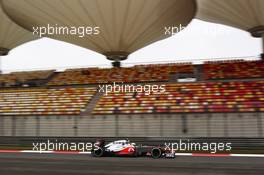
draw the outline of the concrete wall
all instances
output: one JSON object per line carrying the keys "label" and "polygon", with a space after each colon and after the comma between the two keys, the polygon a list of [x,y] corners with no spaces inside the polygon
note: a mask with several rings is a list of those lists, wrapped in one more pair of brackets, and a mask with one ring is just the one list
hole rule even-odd
{"label": "concrete wall", "polygon": [[116,116],[112,115],[106,116],[31,116],[20,117],[18,116],[8,117],[0,116],[0,136],[62,136],[66,137],[70,136],[75,137],[127,137],[264,137],[264,113],[242,113],[224,114],[218,113],[220,114],[174,114],[138,115],[120,115]]}

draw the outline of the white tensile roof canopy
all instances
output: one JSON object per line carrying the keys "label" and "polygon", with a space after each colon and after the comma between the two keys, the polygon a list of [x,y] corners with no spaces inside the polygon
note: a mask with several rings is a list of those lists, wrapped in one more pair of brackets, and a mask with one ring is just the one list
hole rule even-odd
{"label": "white tensile roof canopy", "polygon": [[[197,11],[196,18],[209,22],[218,23],[235,27],[249,32],[255,37],[262,37],[264,46],[264,0],[164,0],[44,0],[0,0],[2,7],[7,15],[5,15],[1,8],[0,15],[1,19],[0,34],[0,51],[2,54],[22,43],[29,41],[33,39],[32,33],[24,31],[19,25],[28,30],[33,31],[33,27],[40,26],[46,27],[48,24],[52,26],[61,26],[76,27],[83,26],[100,27],[100,34],[91,36],[81,37],[74,35],[45,35],[45,36],[75,44],[95,51],[105,55],[110,59],[115,60],[119,60],[126,59],[128,55],[135,51],[152,43],[171,36],[164,34],[164,27],[174,27],[185,26],[194,18],[197,7]],[[6,16],[8,15],[14,22],[13,22]]]}
{"label": "white tensile roof canopy", "polygon": [[264,0],[197,0],[198,6],[197,18],[207,21],[217,23],[223,24],[235,27],[249,32],[255,37],[263,37],[263,48],[264,46]]}
{"label": "white tensile roof canopy", "polygon": [[26,30],[12,21],[4,12],[2,8],[0,6],[0,56],[7,55],[10,50],[26,42],[36,39],[32,34],[33,33]]}
{"label": "white tensile roof canopy", "polygon": [[100,27],[100,34],[91,36],[81,37],[70,35],[46,35],[49,37],[78,45],[95,51],[105,55],[110,59],[115,60],[119,60],[126,59],[129,54],[143,47],[170,36],[165,34],[165,27],[185,26],[194,18],[196,11],[196,4],[194,0],[44,0],[3,0],[2,5],[8,15],[18,24],[31,31],[34,26],[46,26],[49,24],[55,26],[87,26]]}

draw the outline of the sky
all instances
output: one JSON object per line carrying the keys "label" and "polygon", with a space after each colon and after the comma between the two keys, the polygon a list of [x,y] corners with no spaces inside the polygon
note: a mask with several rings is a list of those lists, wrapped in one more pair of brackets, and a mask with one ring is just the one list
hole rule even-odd
{"label": "sky", "polygon": [[[126,61],[122,62],[124,66],[130,66],[135,64],[146,63],[194,61],[195,63],[199,63],[203,60],[214,60],[217,58],[230,58],[258,56],[262,51],[261,39],[251,37],[249,33],[241,30],[223,25],[210,23],[194,19],[183,31],[167,39],[155,43],[145,47],[131,54]],[[1,68],[4,73],[15,71],[29,70],[50,69],[64,70],[68,68],[87,67],[91,67],[95,66],[100,67],[110,66],[111,62],[109,61],[102,55],[87,49],[71,44],[47,38],[43,38],[38,40],[32,41],[22,45],[12,50],[9,55],[1,58]]]}

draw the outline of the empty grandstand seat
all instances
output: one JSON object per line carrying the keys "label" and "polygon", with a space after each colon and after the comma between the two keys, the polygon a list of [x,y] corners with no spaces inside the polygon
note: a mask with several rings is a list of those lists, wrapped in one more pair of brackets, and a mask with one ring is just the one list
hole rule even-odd
{"label": "empty grandstand seat", "polygon": [[163,64],[159,65],[143,65],[126,68],[121,68],[101,69],[97,68],[77,69],[70,69],[60,73],[51,80],[47,85],[68,85],[89,84],[112,83],[114,82],[119,83],[123,82],[126,83],[150,82],[157,81],[168,81],[170,73],[193,73],[194,69],[194,65],[178,64]]}
{"label": "empty grandstand seat", "polygon": [[212,63],[208,63],[204,65],[204,72],[205,78],[206,80],[225,79],[234,79],[253,78],[260,78],[264,77],[264,60],[259,60],[261,61],[236,61],[232,62],[232,61],[227,62],[223,62],[217,63],[219,62]]}
{"label": "empty grandstand seat", "polygon": [[95,87],[87,87],[85,88],[38,88],[14,89],[0,90],[0,115],[76,115],[80,114],[82,110],[84,110],[86,106],[90,100],[97,91]]}
{"label": "empty grandstand seat", "polygon": [[102,97],[93,110],[93,114],[112,114],[155,113],[206,113],[210,112],[214,113],[231,112],[256,112],[264,110],[264,81],[251,81],[247,82],[217,82],[187,83],[183,84],[179,83],[172,83],[166,84],[166,92],[151,93],[149,96],[143,93],[137,93],[135,96],[134,93],[111,93]]}
{"label": "empty grandstand seat", "polygon": [[53,74],[54,70],[48,70],[46,71],[38,71],[20,72],[14,72],[7,74],[1,74],[0,77],[0,83],[1,87],[19,86],[24,85],[22,84],[27,83],[30,85],[36,85],[36,83],[30,81],[35,80],[42,80],[46,79]]}

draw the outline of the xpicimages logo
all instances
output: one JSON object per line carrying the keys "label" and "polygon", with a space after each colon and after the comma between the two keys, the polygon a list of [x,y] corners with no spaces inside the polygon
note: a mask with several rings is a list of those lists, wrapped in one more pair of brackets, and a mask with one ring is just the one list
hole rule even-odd
{"label": "xpicimages logo", "polygon": [[168,26],[164,27],[165,33],[163,34],[170,36],[172,36],[178,33],[186,28],[184,25],[183,27],[181,23],[179,26]]}
{"label": "xpicimages logo", "polygon": [[203,143],[197,142],[193,142],[189,140],[185,141],[183,140],[178,141],[180,142],[168,143],[170,142],[165,142],[164,144],[165,150],[167,150],[173,152],[181,151],[194,152],[196,151],[209,152],[213,154],[217,153],[218,152],[227,152],[231,151],[232,147],[232,143],[216,142],[210,142],[212,143],[206,142],[201,142]]}
{"label": "xpicimages logo", "polygon": [[130,84],[116,83],[114,82],[113,84],[101,85],[99,85],[99,92],[103,93],[106,95],[108,95],[110,93],[129,93],[133,92],[144,93],[145,95],[149,95],[152,93],[157,93],[159,92],[164,93],[166,90],[166,86],[164,85],[158,85],[148,84],[142,85],[140,84],[136,85]]}
{"label": "xpicimages logo", "polygon": [[32,149],[33,151],[37,151],[41,153],[41,152],[48,151],[74,151],[87,152],[91,152],[93,148],[94,149],[98,149],[98,147],[97,145],[90,142],[69,142],[71,143],[65,142],[58,142],[57,140],[53,141],[48,140],[45,142],[33,142],[32,144],[33,148]]}
{"label": "xpicimages logo", "polygon": [[49,24],[46,25],[48,26],[35,26],[31,29],[33,29],[33,35],[36,35],[40,37],[47,35],[73,35],[77,36],[81,38],[88,36],[95,35],[99,35],[100,33],[100,27],[96,26],[97,27],[87,26],[77,26],[79,27],[73,26],[60,26],[57,24],[53,25]]}

